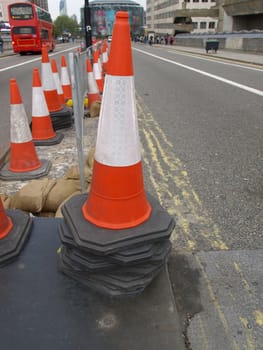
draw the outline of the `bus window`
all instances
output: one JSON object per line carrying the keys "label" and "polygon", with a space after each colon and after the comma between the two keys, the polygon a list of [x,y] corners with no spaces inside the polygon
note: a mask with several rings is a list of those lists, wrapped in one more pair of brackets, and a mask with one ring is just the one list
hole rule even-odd
{"label": "bus window", "polygon": [[48,33],[48,31],[44,29],[41,29],[41,38],[44,39],[48,39],[49,38]]}
{"label": "bus window", "polygon": [[14,27],[12,31],[13,34],[35,34],[36,32],[36,28],[34,27]]}

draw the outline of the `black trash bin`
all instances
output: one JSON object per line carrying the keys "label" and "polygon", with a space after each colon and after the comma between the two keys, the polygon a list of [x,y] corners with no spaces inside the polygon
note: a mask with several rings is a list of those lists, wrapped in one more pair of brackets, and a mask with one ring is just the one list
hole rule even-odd
{"label": "black trash bin", "polygon": [[210,39],[206,41],[206,45],[205,46],[207,54],[209,51],[210,50],[214,50],[215,54],[216,53],[219,47],[219,41],[215,39]]}

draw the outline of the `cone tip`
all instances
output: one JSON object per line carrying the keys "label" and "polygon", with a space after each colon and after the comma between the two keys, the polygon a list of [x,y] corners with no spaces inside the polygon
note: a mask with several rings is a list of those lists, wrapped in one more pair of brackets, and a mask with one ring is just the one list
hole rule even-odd
{"label": "cone tip", "polygon": [[129,16],[128,12],[124,11],[118,11],[116,14],[116,19],[119,18],[128,18]]}
{"label": "cone tip", "polygon": [[35,87],[40,87],[41,85],[41,81],[38,68],[35,67],[33,71],[33,79],[32,86]]}
{"label": "cone tip", "polygon": [[55,59],[52,59],[52,63],[51,61],[52,65],[52,72],[54,73],[58,73],[58,71],[56,61]]}
{"label": "cone tip", "polygon": [[22,100],[18,86],[15,78],[11,78],[10,81],[10,104],[22,104]]}
{"label": "cone tip", "polygon": [[42,63],[49,63],[49,59],[47,47],[46,46],[42,46]]}
{"label": "cone tip", "polygon": [[66,67],[67,66],[66,63],[65,57],[63,54],[61,57],[61,66]]}

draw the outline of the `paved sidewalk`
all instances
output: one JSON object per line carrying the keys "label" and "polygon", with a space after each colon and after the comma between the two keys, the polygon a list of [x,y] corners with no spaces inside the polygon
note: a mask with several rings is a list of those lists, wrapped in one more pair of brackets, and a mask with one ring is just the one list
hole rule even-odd
{"label": "paved sidewalk", "polygon": [[238,62],[243,63],[245,63],[263,66],[263,53],[257,53],[241,51],[235,50],[237,51],[227,50],[221,50],[219,49],[216,54],[212,51],[208,51],[210,52],[206,53],[205,48],[182,46],[175,45],[171,46],[165,46],[178,51],[179,51],[202,55],[203,56],[224,59]]}

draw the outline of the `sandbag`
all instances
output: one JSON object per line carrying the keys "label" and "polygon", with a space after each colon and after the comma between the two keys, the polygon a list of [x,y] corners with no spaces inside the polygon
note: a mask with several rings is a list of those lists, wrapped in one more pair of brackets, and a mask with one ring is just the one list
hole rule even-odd
{"label": "sandbag", "polygon": [[1,194],[0,192],[0,197],[2,201],[4,209],[10,209],[11,207],[11,196],[10,196],[6,194]]}
{"label": "sandbag", "polygon": [[81,187],[80,180],[66,179],[57,179],[56,184],[48,194],[46,201],[43,207],[43,211],[48,212],[53,212],[55,213],[62,202],[72,194],[77,191],[81,192]]}
{"label": "sandbag", "polygon": [[11,200],[11,208],[20,209],[24,211],[33,213],[37,213],[41,212],[49,192],[56,184],[56,180],[45,178],[33,180],[23,187],[17,192],[14,195]]}

